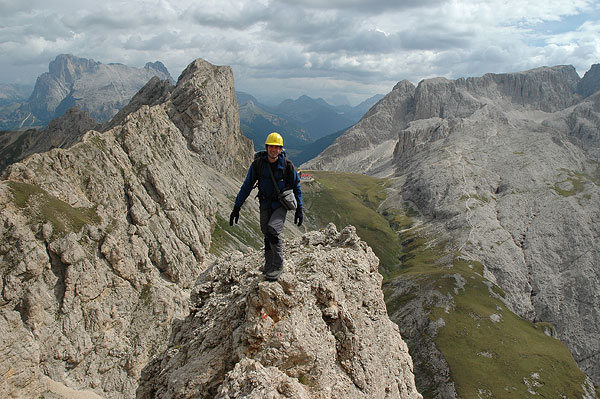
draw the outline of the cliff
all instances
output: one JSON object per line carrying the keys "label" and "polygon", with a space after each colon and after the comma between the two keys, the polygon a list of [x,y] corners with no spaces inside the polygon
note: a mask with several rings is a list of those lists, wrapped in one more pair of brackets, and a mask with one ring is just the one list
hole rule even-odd
{"label": "cliff", "polygon": [[[572,66],[556,66],[509,74],[488,74],[478,78],[451,80],[440,78],[423,80],[417,87],[402,81],[356,125],[319,156],[301,167],[360,172],[376,176],[387,176],[394,182],[385,208],[409,209],[416,221],[409,230],[398,231],[405,243],[404,251],[408,251],[415,240],[429,240],[428,248],[440,248],[437,268],[451,267],[455,256],[482,264],[482,275],[503,290],[503,303],[527,321],[552,323],[557,336],[567,345],[580,368],[597,383],[600,379],[599,359],[600,347],[600,312],[598,248],[596,244],[600,239],[598,202],[600,198],[600,139],[596,66],[581,80]],[[406,309],[428,309],[431,305],[426,298],[437,298],[428,290],[420,291],[418,280],[408,272],[389,284],[390,296],[405,301],[405,307],[392,314],[405,338],[418,340],[432,327],[428,311],[417,321]],[[430,375],[445,375],[449,367],[430,360],[442,356],[435,348],[414,354],[417,379],[421,376],[428,389],[446,392],[442,397],[455,397],[442,378],[432,385]],[[411,261],[407,256],[399,266],[400,270]],[[416,323],[417,329],[405,327]]]}

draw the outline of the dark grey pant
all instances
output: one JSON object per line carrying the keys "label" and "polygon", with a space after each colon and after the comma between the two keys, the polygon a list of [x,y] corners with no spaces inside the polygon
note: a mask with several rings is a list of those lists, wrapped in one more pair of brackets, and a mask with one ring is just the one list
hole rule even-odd
{"label": "dark grey pant", "polygon": [[274,210],[260,208],[260,224],[261,230],[264,235],[265,251],[265,264],[263,273],[267,273],[274,270],[281,270],[283,267],[283,257],[282,234],[287,212],[286,208],[280,207]]}

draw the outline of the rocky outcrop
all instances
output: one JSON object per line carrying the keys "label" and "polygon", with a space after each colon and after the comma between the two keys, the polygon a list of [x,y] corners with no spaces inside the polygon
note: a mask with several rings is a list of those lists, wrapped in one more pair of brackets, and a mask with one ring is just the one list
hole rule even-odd
{"label": "rocky outcrop", "polygon": [[49,64],[49,71],[39,76],[28,104],[34,116],[42,121],[48,121],[61,115],[74,106],[86,111],[96,120],[102,122],[109,120],[124,106],[129,102],[133,95],[153,77],[156,76],[163,80],[173,80],[162,63],[158,62],[146,64],[145,68],[134,68],[119,64],[105,64],[93,60],[62,54]]}
{"label": "rocky outcrop", "polygon": [[381,289],[382,276],[378,272],[378,260],[370,248],[357,236],[354,228],[350,226],[338,233],[331,223],[325,230],[305,234],[302,238],[285,244],[285,272],[277,283],[265,281],[260,271],[262,253],[255,251],[233,254],[227,258],[215,261],[199,278],[192,292],[190,315],[173,329],[168,349],[144,369],[137,398],[231,398],[240,396],[252,398],[421,398],[414,385],[411,359],[396,326],[388,319]]}
{"label": "rocky outcrop", "polygon": [[577,93],[584,97],[587,97],[595,93],[600,90],[600,64],[595,64],[591,66],[590,70],[585,73],[583,77],[579,82],[577,86]]}
{"label": "rocky outcrop", "polygon": [[[182,73],[174,90],[171,95],[168,112],[171,119],[186,138],[190,149],[198,155],[202,161],[222,172],[232,172],[239,164],[245,170],[251,161],[246,157],[240,159],[229,155],[239,153],[238,149],[244,148],[249,141],[241,134],[239,119],[238,105],[234,90],[233,76],[230,70],[225,68],[217,69],[205,62],[197,61],[188,66]],[[219,82],[218,86],[206,86],[210,79]],[[221,115],[220,120],[211,116],[216,114]]]}
{"label": "rocky outcrop", "polygon": [[[183,73],[175,90],[180,95],[174,103],[169,96],[152,105],[141,105],[122,119],[121,123],[104,132],[90,130],[74,146],[33,155],[7,168],[0,183],[0,293],[0,334],[7,338],[0,345],[0,373],[5,376],[0,386],[0,397],[37,397],[48,389],[50,381],[78,390],[92,390],[106,398],[129,398],[134,396],[141,371],[152,356],[163,351],[170,335],[173,321],[188,315],[189,290],[205,267],[218,210],[226,206],[240,185],[234,174],[248,166],[253,154],[251,142],[243,137],[236,122],[237,106],[233,92],[233,76],[230,68],[214,66],[198,59]],[[200,97],[185,100],[185,92]],[[217,148],[220,152],[208,154],[205,149]],[[229,167],[227,176],[219,171]]]}

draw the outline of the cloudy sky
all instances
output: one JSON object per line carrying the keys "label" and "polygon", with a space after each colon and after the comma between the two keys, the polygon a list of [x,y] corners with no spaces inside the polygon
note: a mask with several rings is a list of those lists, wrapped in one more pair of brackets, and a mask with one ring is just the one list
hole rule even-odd
{"label": "cloudy sky", "polygon": [[218,65],[230,65],[234,71],[236,90],[245,91],[266,102],[279,98],[296,98],[302,94],[324,98],[333,103],[348,102],[353,105],[377,93],[387,94],[398,81],[406,79],[416,84],[423,78],[442,76],[452,79],[495,73],[521,71],[545,65],[572,64],[581,76],[595,63],[600,63],[600,1],[596,0],[218,0],[102,0],[0,0],[0,83],[34,83],[37,76],[48,71],[48,64],[59,54],[65,53],[106,63],[120,63],[141,68],[148,61],[162,61],[175,79],[188,64],[198,57]]}

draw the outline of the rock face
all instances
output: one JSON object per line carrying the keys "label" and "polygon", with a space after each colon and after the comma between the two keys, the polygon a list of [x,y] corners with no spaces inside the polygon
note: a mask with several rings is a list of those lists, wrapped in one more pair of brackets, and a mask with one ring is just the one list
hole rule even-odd
{"label": "rock face", "polygon": [[163,64],[159,62],[149,63],[143,68],[134,68],[119,64],[105,64],[96,61],[62,54],[49,64],[49,72],[43,74],[38,78],[32,94],[28,101],[32,113],[41,121],[48,121],[61,115],[74,106],[86,111],[96,120],[102,122],[109,120],[124,106],[128,103],[133,95],[154,76],[158,76],[161,80],[173,81]]}
{"label": "rock face", "polygon": [[286,270],[278,282],[266,282],[259,271],[262,259],[261,252],[238,253],[214,262],[199,278],[192,292],[190,315],[173,329],[168,349],[143,371],[137,398],[231,398],[235,397],[266,398],[421,398],[415,388],[411,359],[396,327],[388,318],[381,289],[382,276],[378,272],[378,260],[369,247],[359,239],[351,225],[338,233],[332,223],[323,231],[306,233],[302,238],[286,244]]}
{"label": "rock face", "polygon": [[577,92],[584,97],[587,97],[595,93],[600,90],[600,64],[594,64],[590,69],[579,82],[577,88]]}
{"label": "rock face", "polygon": [[[129,398],[134,396],[141,371],[153,355],[162,351],[168,341],[174,319],[183,319],[188,313],[189,290],[204,269],[219,204],[222,198],[231,197],[239,185],[230,177],[248,166],[252,158],[252,144],[240,132],[231,68],[214,66],[198,59],[180,77],[175,93],[194,93],[194,98],[179,97],[173,102],[168,94],[151,105],[139,105],[118,124],[103,132],[89,131],[72,147],[33,155],[5,169],[0,184],[0,293],[0,334],[5,338],[0,345],[0,373],[5,376],[0,386],[0,397],[38,397],[48,389],[48,380],[79,390],[92,390],[107,398]],[[204,148],[220,151],[208,155]]]}
{"label": "rock face", "polygon": [[[455,244],[450,246],[466,258],[483,263],[485,277],[503,288],[507,305],[521,316],[530,320],[551,322],[555,327],[558,337],[568,346],[581,369],[598,384],[600,380],[600,308],[598,251],[600,210],[600,147],[598,95],[596,82],[597,66],[593,67],[581,81],[571,66],[540,68],[516,74],[489,74],[482,77],[451,81],[441,78],[424,80],[415,88],[407,82],[401,82],[356,125],[319,156],[301,167],[359,172],[395,178],[395,194],[390,194],[390,203],[409,203],[420,212],[423,230]],[[400,326],[409,325],[401,319],[395,319]]]}

